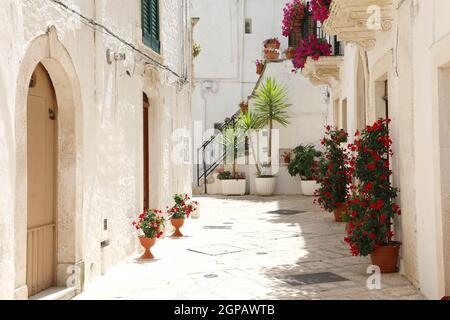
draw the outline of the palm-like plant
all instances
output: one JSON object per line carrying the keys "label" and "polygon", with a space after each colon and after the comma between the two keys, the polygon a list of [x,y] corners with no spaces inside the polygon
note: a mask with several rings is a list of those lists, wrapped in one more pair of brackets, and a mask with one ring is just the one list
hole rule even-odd
{"label": "palm-like plant", "polygon": [[261,129],[264,125],[259,120],[256,115],[253,111],[247,111],[246,113],[242,112],[238,119],[238,126],[244,133],[248,134],[251,150],[255,164],[258,176],[261,175],[261,169],[257,159],[254,147],[252,135],[252,131]]}
{"label": "palm-like plant", "polygon": [[230,157],[227,155],[231,154],[233,163],[232,173],[232,177],[236,179],[236,169],[237,163],[238,153],[243,144],[244,140],[244,132],[240,127],[236,125],[231,124],[223,129],[222,134],[222,144],[225,151],[226,158],[228,159]]}
{"label": "palm-like plant", "polygon": [[266,82],[259,87],[256,92],[256,96],[254,104],[257,123],[263,126],[268,126],[268,167],[271,167],[272,163],[272,133],[273,125],[277,123],[285,127],[289,124],[289,117],[287,110],[289,106],[286,102],[288,93],[286,88],[284,86],[280,85],[272,78],[267,78]]}

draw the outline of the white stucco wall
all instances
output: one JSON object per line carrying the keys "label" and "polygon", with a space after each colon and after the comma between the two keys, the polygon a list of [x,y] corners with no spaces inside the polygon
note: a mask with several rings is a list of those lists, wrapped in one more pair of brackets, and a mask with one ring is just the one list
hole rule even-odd
{"label": "white stucco wall", "polygon": [[[397,238],[403,242],[401,258],[401,272],[428,297],[435,299],[450,293],[448,277],[449,269],[448,254],[449,250],[448,200],[449,196],[446,158],[441,157],[447,154],[447,139],[439,135],[448,132],[446,110],[448,102],[439,95],[448,84],[438,82],[439,69],[448,67],[450,60],[450,22],[446,15],[450,8],[450,2],[442,0],[412,0],[410,1],[394,1],[393,10],[395,19],[392,29],[387,32],[378,32],[376,46],[367,52],[369,73],[367,75],[369,97],[368,102],[367,117],[368,125],[377,119],[375,107],[375,82],[386,78],[389,82],[389,116],[393,121],[390,128],[394,143],[393,172],[393,184],[400,189],[399,200],[403,214],[396,222]],[[348,120],[350,134],[356,126],[355,117],[355,97],[358,93],[355,86],[357,58],[358,54],[354,45],[347,44],[345,48],[345,57],[341,70],[341,82],[332,91],[332,100],[348,98]],[[447,288],[445,288],[445,268],[447,268]],[[330,115],[334,111],[330,105]]]}
{"label": "white stucco wall", "polygon": [[[55,26],[59,40],[66,49],[74,65],[81,90],[82,127],[82,186],[76,189],[81,190],[82,210],[76,214],[81,216],[82,226],[82,235],[78,240],[87,283],[109,267],[138,250],[136,234],[130,225],[131,221],[142,208],[143,199],[142,110],[142,96],[145,91],[149,97],[151,107],[150,132],[150,156],[151,206],[163,209],[170,203],[171,194],[178,192],[191,192],[191,165],[174,165],[170,160],[173,148],[178,141],[172,141],[172,131],[180,128],[190,130],[191,125],[190,116],[190,84],[180,87],[172,75],[153,67],[145,67],[143,58],[112,37],[93,30],[68,13],[46,0],[28,1],[5,0],[0,3],[0,16],[2,20],[0,52],[0,99],[2,103],[0,111],[0,298],[14,298],[14,289],[25,284],[15,276],[15,193],[21,186],[15,186],[16,165],[15,114],[16,81],[23,57],[33,40],[46,33],[50,26]],[[106,26],[119,36],[150,54],[150,50],[142,47],[140,25],[140,1],[130,1],[124,6],[123,1],[98,0],[94,1],[65,1],[74,9]],[[190,65],[190,43],[183,52],[183,35],[190,30],[182,25],[182,1],[161,1],[161,26],[162,56],[157,58],[182,75],[183,63]],[[115,52],[126,53],[126,61],[106,64],[106,52],[108,48]],[[102,251],[99,243],[104,240],[102,231],[104,218],[108,218],[110,245]]]}

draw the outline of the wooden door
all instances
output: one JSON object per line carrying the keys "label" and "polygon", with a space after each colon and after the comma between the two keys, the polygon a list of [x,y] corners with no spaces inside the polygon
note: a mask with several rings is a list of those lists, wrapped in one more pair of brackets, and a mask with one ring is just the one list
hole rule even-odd
{"label": "wooden door", "polygon": [[30,297],[54,285],[55,272],[55,186],[56,158],[55,154],[56,130],[56,100],[52,84],[48,74],[44,67],[40,63],[34,72],[29,91],[27,109],[27,128],[28,146],[27,167],[28,171],[27,198],[27,210],[28,214],[27,225],[27,284]]}
{"label": "wooden door", "polygon": [[149,157],[149,104],[148,99],[144,93],[143,106],[143,159],[144,169],[143,167],[144,183],[143,189],[144,195],[144,209],[150,209],[149,192],[150,192],[149,171],[150,162]]}

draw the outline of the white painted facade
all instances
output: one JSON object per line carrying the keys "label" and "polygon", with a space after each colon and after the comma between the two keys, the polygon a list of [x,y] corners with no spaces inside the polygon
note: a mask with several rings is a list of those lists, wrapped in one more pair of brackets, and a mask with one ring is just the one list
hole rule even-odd
{"label": "white painted facade", "polygon": [[[449,70],[450,56],[450,22],[447,14],[450,9],[450,2],[443,0],[418,0],[398,1],[394,0],[387,15],[392,15],[392,27],[385,31],[376,31],[373,48],[350,43],[345,46],[345,56],[340,68],[340,78],[331,88],[332,94],[329,109],[329,123],[342,127],[343,121],[343,101],[347,101],[347,129],[353,134],[358,127],[358,107],[365,115],[367,124],[371,124],[378,118],[384,116],[385,102],[382,97],[386,94],[383,82],[388,81],[387,97],[389,102],[388,115],[392,120],[390,128],[394,143],[393,172],[393,184],[400,188],[399,203],[402,208],[402,215],[396,223],[397,238],[402,241],[401,272],[430,299],[437,299],[450,294],[450,204],[450,190],[448,138],[450,133],[450,99],[448,95],[450,84]],[[373,0],[364,3],[380,5],[383,1]]]}
{"label": "white painted facade", "polygon": [[[191,16],[200,18],[193,31],[193,40],[201,46],[202,52],[194,61],[195,87],[192,100],[193,121],[199,123],[203,131],[213,129],[215,123],[220,123],[238,111],[240,102],[245,101],[252,95],[259,77],[256,73],[255,61],[263,58],[263,41],[269,38],[277,38],[281,41],[280,58],[284,58],[282,53],[288,46],[288,39],[282,36],[282,27],[283,9],[288,0],[224,0],[219,2],[212,0],[191,0]],[[279,128],[279,144],[274,152],[274,161],[278,161],[278,148],[294,148],[300,144],[313,144],[320,148],[320,140],[323,136],[327,115],[327,92],[325,86],[315,87],[298,74],[292,74],[292,61],[287,60],[277,63],[269,63],[262,77],[262,84],[267,77],[272,77],[288,89],[290,107],[289,112],[291,124],[286,128]],[[280,166],[277,170],[277,183],[276,194],[301,194],[300,179],[290,177],[285,166]],[[256,172],[254,166],[240,164],[239,170],[247,175],[247,192],[256,193],[254,179]],[[221,193],[220,183],[212,173],[208,193],[214,194]],[[194,156],[196,158],[197,150],[205,139],[194,138]],[[246,19],[251,21],[251,33],[246,33],[245,26]],[[209,138],[212,131],[208,131],[205,138]],[[194,184],[197,183],[194,172]],[[252,162],[252,155],[248,158]]]}
{"label": "white painted facade", "polygon": [[[75,265],[81,268],[83,286],[112,266],[138,250],[137,236],[130,223],[143,208],[143,92],[148,96],[150,104],[150,207],[164,209],[171,201],[171,195],[177,192],[191,192],[191,165],[172,163],[173,149],[179,141],[172,139],[172,132],[178,129],[190,130],[191,83],[181,85],[174,75],[162,69],[146,63],[147,59],[113,37],[90,27],[75,16],[48,0],[3,0],[0,4],[0,16],[2,23],[0,30],[0,156],[0,299],[28,299],[26,283],[26,230],[27,226],[26,175],[26,98],[31,74],[38,63],[43,62],[54,85],[59,107],[58,192],[57,286],[65,286],[67,266]],[[157,54],[142,44],[140,0],[126,1],[97,0],[93,1],[74,0],[64,2],[74,10],[102,24],[119,36],[177,73],[190,78],[191,55],[189,11],[187,1],[160,1],[161,55]],[[126,54],[126,60],[107,64],[106,49]],[[103,231],[104,219],[108,219],[108,231]]]}

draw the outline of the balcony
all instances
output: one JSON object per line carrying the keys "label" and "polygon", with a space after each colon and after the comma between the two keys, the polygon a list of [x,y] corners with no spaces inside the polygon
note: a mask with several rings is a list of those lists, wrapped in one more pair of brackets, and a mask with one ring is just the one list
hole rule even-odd
{"label": "balcony", "polygon": [[309,79],[313,85],[327,85],[333,88],[340,80],[340,69],[343,61],[344,47],[338,40],[336,36],[327,36],[319,25],[317,26],[315,31],[318,38],[326,39],[328,43],[332,45],[332,51],[331,56],[322,56],[317,60],[313,60],[310,56],[302,70],[302,75]]}
{"label": "balcony", "polygon": [[325,22],[322,29],[329,35],[337,36],[338,40],[341,41],[355,44],[366,50],[372,49],[376,43],[376,34],[380,31],[388,31],[392,28],[393,20],[393,0],[333,0],[330,9],[330,16]]}

